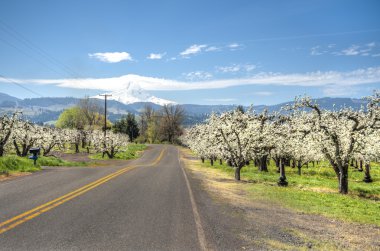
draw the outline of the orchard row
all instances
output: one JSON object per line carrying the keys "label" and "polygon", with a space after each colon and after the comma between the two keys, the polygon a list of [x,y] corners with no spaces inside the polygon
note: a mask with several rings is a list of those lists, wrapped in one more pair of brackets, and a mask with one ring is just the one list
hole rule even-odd
{"label": "orchard row", "polygon": [[365,180],[370,183],[370,161],[378,161],[380,154],[380,111],[379,107],[380,93],[376,91],[373,96],[367,97],[368,105],[358,112],[348,107],[333,111],[322,109],[308,97],[296,98],[294,104],[282,108],[283,112],[270,114],[265,111],[259,115],[252,110],[244,111],[240,109],[218,115],[213,113],[207,123],[197,125],[187,130],[184,135],[182,140],[188,146],[203,160],[208,157],[212,163],[217,159],[224,160],[235,169],[235,179],[240,181],[240,170],[251,161],[258,163],[260,171],[267,171],[267,161],[272,158],[276,163],[280,171],[279,185],[287,185],[285,173],[285,163],[292,160],[299,169],[308,162],[324,160],[328,160],[335,172],[339,183],[339,192],[345,195],[348,191],[348,172],[350,161],[358,160],[365,164]]}
{"label": "orchard row", "polygon": [[31,147],[40,147],[44,156],[49,155],[53,149],[65,151],[67,147],[74,146],[76,152],[79,152],[80,147],[87,148],[87,152],[93,151],[99,153],[107,154],[109,158],[113,158],[118,152],[126,147],[129,141],[128,136],[129,135],[110,132],[104,137],[104,131],[96,130],[63,129],[50,127],[40,126],[30,122],[19,119],[19,113],[15,113],[12,115],[4,115],[0,117],[0,157],[8,153],[15,153],[19,156],[27,156]]}

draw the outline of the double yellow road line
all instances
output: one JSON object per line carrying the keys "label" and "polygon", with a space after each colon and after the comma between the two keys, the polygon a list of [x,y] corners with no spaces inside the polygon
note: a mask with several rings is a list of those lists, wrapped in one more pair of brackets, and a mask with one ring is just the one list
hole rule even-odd
{"label": "double yellow road line", "polygon": [[152,163],[148,165],[136,165],[124,168],[111,174],[99,179],[84,186],[78,189],[48,202],[16,216],[10,219],[0,223],[0,234],[1,234],[9,230],[42,214],[58,206],[83,194],[105,183],[114,178],[135,168],[141,166],[153,166],[157,164],[162,158],[166,149],[165,147],[161,152],[157,159]]}

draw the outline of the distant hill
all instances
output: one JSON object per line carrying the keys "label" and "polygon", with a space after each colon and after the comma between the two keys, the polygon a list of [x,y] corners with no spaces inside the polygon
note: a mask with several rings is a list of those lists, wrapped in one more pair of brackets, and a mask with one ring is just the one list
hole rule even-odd
{"label": "distant hill", "polygon": [[[17,110],[22,110],[25,118],[37,123],[43,123],[50,122],[57,120],[61,112],[65,109],[77,105],[81,99],[70,97],[51,97],[35,98],[19,99],[3,93],[0,93],[0,113],[11,112]],[[191,125],[203,122],[212,112],[220,113],[236,109],[237,105],[206,105],[184,104],[183,107],[187,114],[185,122],[185,125]],[[123,115],[129,112],[139,115],[145,105],[151,105],[156,111],[162,107],[157,104],[149,102],[138,102],[129,104],[125,104],[114,100],[107,100],[107,107],[110,121],[115,121]],[[340,108],[346,106],[355,109],[360,109],[362,105],[366,106],[366,101],[360,99],[342,98],[332,98],[326,97],[324,98],[316,99],[322,108],[330,110]],[[253,106],[254,110],[261,113],[265,108],[270,112],[279,111],[281,107],[294,102],[287,102],[279,104],[267,106],[265,105]],[[104,107],[104,101],[99,99],[94,99],[100,107]]]}

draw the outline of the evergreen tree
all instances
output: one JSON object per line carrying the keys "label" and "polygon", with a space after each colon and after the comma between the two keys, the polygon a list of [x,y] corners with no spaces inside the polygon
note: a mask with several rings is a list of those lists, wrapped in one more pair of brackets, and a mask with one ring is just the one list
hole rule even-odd
{"label": "evergreen tree", "polygon": [[135,118],[135,115],[131,113],[128,113],[125,117],[125,115],[122,116],[120,120],[116,121],[114,125],[113,126],[113,131],[116,133],[123,133],[128,135],[131,142],[136,138],[139,136],[139,130],[137,122]]}

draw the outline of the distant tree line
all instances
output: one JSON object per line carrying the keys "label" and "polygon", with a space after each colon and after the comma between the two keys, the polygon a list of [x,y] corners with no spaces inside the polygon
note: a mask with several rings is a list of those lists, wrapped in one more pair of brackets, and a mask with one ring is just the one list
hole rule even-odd
{"label": "distant tree line", "polygon": [[[178,105],[166,105],[155,111],[151,105],[146,105],[138,116],[132,113],[128,113],[124,115],[113,124],[107,119],[107,130],[111,130],[115,133],[120,133],[128,135],[130,142],[137,141],[141,143],[159,143],[163,142],[178,143],[178,137],[182,135],[182,127],[185,117],[184,109]],[[77,106],[72,107],[65,110],[61,113],[56,123],[56,127],[74,129],[86,131],[100,130],[104,130],[104,122],[103,107],[100,107],[96,101],[87,97],[80,100]],[[85,143],[81,146],[85,148]]]}

